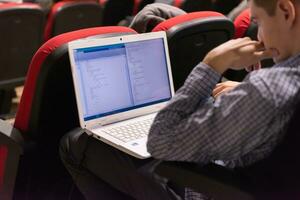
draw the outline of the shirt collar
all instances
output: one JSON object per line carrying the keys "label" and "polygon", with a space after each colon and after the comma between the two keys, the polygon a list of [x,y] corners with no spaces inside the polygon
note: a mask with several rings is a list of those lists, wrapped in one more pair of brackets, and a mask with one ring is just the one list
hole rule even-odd
{"label": "shirt collar", "polygon": [[300,54],[298,54],[296,55],[291,57],[283,61],[279,62],[274,65],[274,67],[281,67],[283,66],[296,67],[300,66]]}

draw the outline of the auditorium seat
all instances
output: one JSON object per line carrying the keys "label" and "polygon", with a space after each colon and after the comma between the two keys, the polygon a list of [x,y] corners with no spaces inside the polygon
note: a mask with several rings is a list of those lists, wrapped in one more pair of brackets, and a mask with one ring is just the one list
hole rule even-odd
{"label": "auditorium seat", "polygon": [[[138,0],[139,2],[137,7],[137,11],[139,11],[143,9],[146,5],[153,3],[166,3],[173,6],[180,8],[181,8],[181,7],[185,1],[186,0],[167,0],[169,1],[161,0]],[[137,13],[136,11],[135,15]]]}
{"label": "auditorium seat", "polygon": [[154,3],[155,0],[140,0],[138,7],[138,12],[143,9],[146,5]]}
{"label": "auditorium seat", "polygon": [[167,35],[173,76],[174,85],[176,91],[182,85],[190,72],[204,57],[211,49],[232,38],[234,30],[234,27],[232,22],[220,13],[208,11],[203,11],[201,12],[196,12],[178,16],[167,20],[157,25],[152,31],[166,31]]}
{"label": "auditorium seat", "polygon": [[226,15],[233,9],[240,4],[241,1],[244,1],[242,0],[215,0],[215,1],[212,5],[212,9],[217,12],[219,12],[225,15]]}
{"label": "auditorium seat", "polygon": [[136,1],[138,0],[100,0],[100,3],[103,7],[103,25],[106,26],[117,25],[120,21],[124,19],[128,16],[132,16],[134,11],[134,8],[137,2]]}
{"label": "auditorium seat", "polygon": [[35,54],[31,62],[20,103],[13,127],[21,133],[24,139],[24,154],[21,158],[16,183],[15,199],[28,199],[32,200],[51,199],[77,199],[79,194],[72,198],[69,197],[69,192],[73,190],[73,186],[71,178],[66,171],[59,158],[58,149],[60,137],[64,135],[67,131],[79,126],[79,124],[71,74],[67,46],[68,42],[78,39],[89,37],[105,37],[123,34],[130,34],[135,33],[132,29],[125,27],[96,27],[65,33],[54,37],[43,44]]}
{"label": "auditorium seat", "polygon": [[52,37],[63,33],[76,30],[85,28],[101,26],[102,24],[102,19],[103,11],[101,6],[97,2],[93,1],[75,1],[69,0],[71,1],[61,1],[54,4],[48,16],[47,22],[44,34],[44,41],[46,41]]}
{"label": "auditorium seat", "polygon": [[189,13],[189,12],[204,11],[211,11],[213,6],[211,0],[184,0],[186,1],[182,2],[180,8]]}
{"label": "auditorium seat", "polygon": [[11,101],[15,94],[14,88],[17,86],[23,85],[29,64],[30,64],[30,60],[34,53],[42,43],[42,37],[44,28],[45,20],[44,14],[42,10],[37,4],[25,3],[18,4],[16,3],[5,3],[0,5],[0,26],[2,27],[0,33],[0,41],[1,45],[0,54],[0,61],[1,65],[0,70],[0,115],[10,113]]}

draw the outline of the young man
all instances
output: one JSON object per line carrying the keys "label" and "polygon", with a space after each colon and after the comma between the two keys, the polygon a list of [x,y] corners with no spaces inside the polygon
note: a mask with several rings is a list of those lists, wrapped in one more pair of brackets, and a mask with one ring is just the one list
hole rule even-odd
{"label": "young man", "polygon": [[[298,0],[250,0],[249,4],[252,16],[259,26],[258,36],[260,41],[252,41],[248,38],[232,40],[212,50],[199,65],[195,67],[187,79],[184,85],[176,94],[168,106],[157,115],[150,132],[148,144],[148,149],[154,158],[165,160],[189,161],[203,164],[217,160],[223,160],[228,167],[245,166],[267,157],[285,134],[286,126],[292,115],[294,105],[299,101],[300,77],[300,38],[296,36],[300,35],[300,5]],[[80,189],[87,199],[109,199],[107,195],[116,195],[110,199],[122,199],[112,187],[136,199],[180,199],[166,184],[166,180],[151,173],[158,162],[154,159],[142,160],[135,159],[93,139],[84,137],[80,132],[71,133],[62,139],[61,155],[64,162]],[[253,64],[266,57],[272,57],[276,63],[274,67],[267,69],[261,69],[250,73],[243,82],[228,91],[227,86],[217,85],[222,73],[229,68],[240,69]],[[206,101],[212,95],[216,96],[215,101]],[[189,193],[179,195],[189,200]],[[202,198],[197,195],[192,197]]]}

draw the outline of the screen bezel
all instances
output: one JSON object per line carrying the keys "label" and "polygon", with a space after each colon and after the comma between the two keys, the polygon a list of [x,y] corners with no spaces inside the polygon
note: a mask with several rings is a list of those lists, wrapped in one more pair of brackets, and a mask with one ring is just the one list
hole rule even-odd
{"label": "screen bezel", "polygon": [[68,46],[70,60],[74,86],[80,123],[81,127],[84,128],[94,127],[96,125],[104,125],[109,124],[120,121],[152,113],[157,112],[165,106],[169,100],[159,103],[152,105],[147,106],[113,114],[86,121],[84,119],[81,96],[79,91],[80,87],[77,81],[78,76],[76,68],[74,54],[74,50],[83,48],[87,48],[101,46],[112,45],[121,43],[125,43],[143,41],[155,39],[163,39],[164,50],[166,62],[169,81],[169,86],[172,98],[174,94],[174,89],[170,61],[166,36],[166,32],[160,31],[162,32],[154,32],[150,33],[129,35],[119,36],[107,38],[89,38],[77,40],[69,43]]}

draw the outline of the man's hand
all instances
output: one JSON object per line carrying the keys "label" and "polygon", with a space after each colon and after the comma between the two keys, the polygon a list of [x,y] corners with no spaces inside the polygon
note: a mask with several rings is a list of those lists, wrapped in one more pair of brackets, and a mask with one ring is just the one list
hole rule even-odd
{"label": "man's hand", "polygon": [[214,89],[212,94],[214,98],[216,98],[222,94],[231,90],[235,87],[240,84],[240,82],[230,81],[227,81],[217,84],[215,88]]}
{"label": "man's hand", "polygon": [[217,71],[217,72],[221,74],[228,69],[234,69],[238,70],[253,65],[263,59],[272,57],[276,53],[269,49],[265,49],[265,48],[262,42],[252,40],[247,37],[246,38],[242,38],[231,40],[215,48],[208,53],[204,59],[203,62],[207,64]]}

